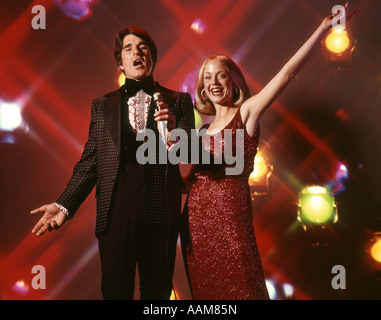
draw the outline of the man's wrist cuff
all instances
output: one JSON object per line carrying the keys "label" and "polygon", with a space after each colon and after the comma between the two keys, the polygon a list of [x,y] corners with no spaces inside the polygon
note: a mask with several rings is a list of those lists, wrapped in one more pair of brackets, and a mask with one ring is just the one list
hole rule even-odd
{"label": "man's wrist cuff", "polygon": [[54,205],[68,217],[69,217],[69,213],[67,209],[61,205],[55,202],[53,202]]}

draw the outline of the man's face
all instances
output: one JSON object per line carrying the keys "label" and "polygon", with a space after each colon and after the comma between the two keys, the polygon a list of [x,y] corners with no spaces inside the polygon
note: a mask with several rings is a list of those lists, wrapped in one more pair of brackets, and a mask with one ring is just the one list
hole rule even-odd
{"label": "man's face", "polygon": [[125,74],[126,78],[137,80],[139,81],[152,75],[154,63],[153,62],[150,49],[148,45],[145,41],[138,37],[132,34],[129,34],[124,37],[123,42],[123,47],[121,53],[122,64],[120,68]]}

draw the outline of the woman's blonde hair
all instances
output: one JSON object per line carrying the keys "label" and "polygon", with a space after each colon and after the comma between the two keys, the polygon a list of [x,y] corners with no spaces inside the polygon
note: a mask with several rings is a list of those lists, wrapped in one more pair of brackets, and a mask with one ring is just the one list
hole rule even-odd
{"label": "woman's blonde hair", "polygon": [[210,115],[214,115],[216,112],[215,108],[213,104],[207,97],[205,94],[203,96],[202,92],[204,88],[203,82],[204,74],[207,63],[213,60],[217,60],[223,63],[227,70],[229,76],[232,80],[233,88],[233,102],[232,100],[233,105],[237,107],[241,106],[243,102],[247,100],[250,96],[250,92],[244,77],[241,71],[235,62],[230,58],[226,56],[222,55],[214,55],[205,60],[200,70],[196,88],[196,107],[199,112],[203,114]]}

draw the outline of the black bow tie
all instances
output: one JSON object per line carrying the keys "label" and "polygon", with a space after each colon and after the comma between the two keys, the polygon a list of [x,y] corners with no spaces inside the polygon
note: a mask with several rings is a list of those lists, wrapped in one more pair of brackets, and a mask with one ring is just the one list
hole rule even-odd
{"label": "black bow tie", "polygon": [[138,91],[142,90],[151,96],[154,92],[154,81],[152,76],[139,81],[137,81],[132,79],[126,78],[125,81],[125,88],[127,93],[131,96],[135,95]]}

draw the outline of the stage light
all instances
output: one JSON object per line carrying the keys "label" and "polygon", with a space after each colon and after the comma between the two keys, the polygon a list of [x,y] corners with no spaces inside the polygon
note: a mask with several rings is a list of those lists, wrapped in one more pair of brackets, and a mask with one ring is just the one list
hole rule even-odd
{"label": "stage light", "polygon": [[252,172],[249,177],[249,182],[250,190],[252,198],[259,196],[268,194],[269,190],[269,180],[271,176],[273,171],[273,167],[270,146],[264,141],[262,141],[258,148],[257,154],[254,160],[254,167]]}
{"label": "stage light", "polygon": [[318,169],[317,173],[320,178],[321,182],[329,191],[329,193],[335,196],[340,193],[345,191],[346,187],[345,186],[346,179],[347,181],[349,177],[349,172],[347,166],[343,163],[335,159],[324,161],[320,161],[320,165]]}
{"label": "stage light", "polygon": [[295,289],[291,284],[287,283],[283,283],[275,279],[265,279],[266,286],[271,300],[291,300],[295,298],[294,293],[295,295]]}
{"label": "stage light", "polygon": [[371,242],[371,244],[369,252],[372,259],[378,263],[381,263],[381,233],[376,233],[373,238]]}
{"label": "stage light", "polygon": [[351,43],[348,33],[344,30],[336,30],[334,29],[333,31],[329,33],[325,40],[325,44],[327,49],[334,53],[338,54],[342,53],[347,50],[350,46],[350,41]]}
{"label": "stage light", "polygon": [[327,190],[325,187],[319,186],[307,186],[301,191],[299,199],[298,210],[298,219],[306,229],[307,226],[314,227],[324,227],[336,223],[338,219],[337,208],[334,198]]}
{"label": "stage light", "polygon": [[172,289],[171,296],[170,295],[170,300],[177,300],[177,295],[176,291]]}
{"label": "stage light", "polygon": [[291,284],[286,283],[281,287],[283,287],[283,291],[285,298],[290,299],[292,299],[293,298],[295,289],[294,288]]}
{"label": "stage light", "polygon": [[366,251],[368,255],[369,265],[371,269],[372,275],[373,278],[381,283],[381,232],[374,232],[368,243],[365,251]]}
{"label": "stage light", "polygon": [[277,297],[277,293],[275,285],[273,281],[268,279],[265,280],[266,285],[269,295],[270,300],[275,300]]}
{"label": "stage light", "polygon": [[197,19],[195,20],[194,20],[191,26],[191,29],[197,33],[200,34],[204,33],[205,29],[206,29],[205,25],[201,19]]}
{"label": "stage light", "polygon": [[118,81],[117,79],[119,86],[121,86],[125,84],[125,80],[126,78],[124,74],[125,73],[120,73],[119,77],[118,75]]}
{"label": "stage light", "polygon": [[349,176],[348,169],[345,164],[341,163],[338,163],[336,169],[334,176],[334,179],[330,181],[327,185],[332,195],[336,195],[344,191],[345,190],[345,186],[344,184],[346,180],[348,180]]}
{"label": "stage light", "polygon": [[98,1],[94,0],[55,0],[55,1],[62,12],[69,17],[73,18],[77,20],[83,20],[91,16],[92,12],[92,8],[95,4]]}
{"label": "stage light", "polygon": [[350,63],[351,59],[351,55],[355,47],[355,43],[351,35],[344,29],[332,28],[331,30],[323,40],[322,42],[326,60],[326,63],[329,68],[334,71],[348,70]]}
{"label": "stage light", "polygon": [[22,118],[20,110],[21,108],[19,104],[14,102],[9,102],[1,101],[0,99],[0,130],[5,131],[12,131],[16,129],[21,126],[22,122]]}
{"label": "stage light", "polygon": [[29,285],[24,282],[26,281],[22,280],[19,280],[14,284],[13,289],[14,291],[20,294],[24,295],[28,293],[29,289]]}

